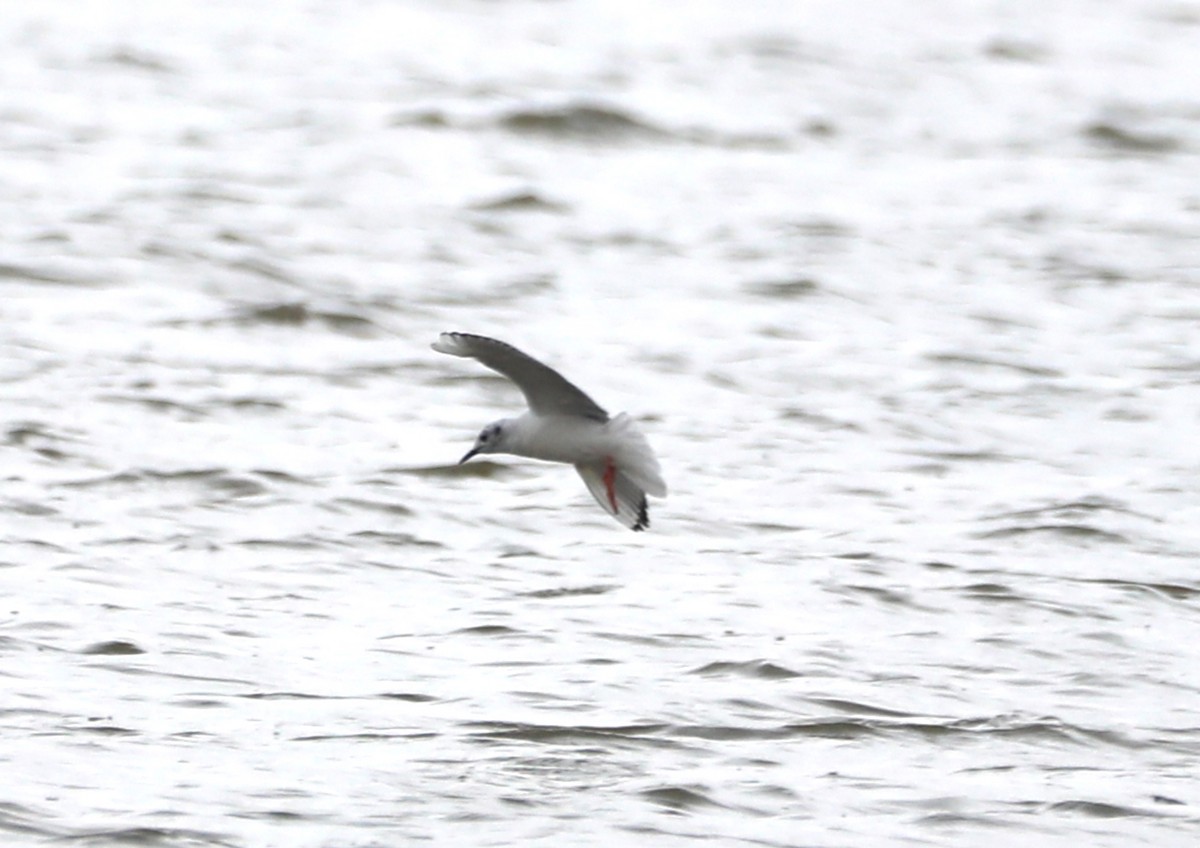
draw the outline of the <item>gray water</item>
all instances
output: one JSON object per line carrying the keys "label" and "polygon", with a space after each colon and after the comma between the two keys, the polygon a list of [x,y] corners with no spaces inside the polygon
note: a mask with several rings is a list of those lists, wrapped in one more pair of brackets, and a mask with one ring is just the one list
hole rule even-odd
{"label": "gray water", "polygon": [[[733,845],[788,846],[1194,845],[1200,829],[1200,446],[1200,6],[1183,0],[969,3],[469,2],[57,3],[9,4],[0,20],[0,473],[0,836],[6,845],[299,846]],[[553,363],[610,410],[635,414],[661,458],[672,495],[652,504],[650,533],[630,534],[598,509],[572,470],[514,458],[453,466],[484,423],[521,409],[519,393],[478,366],[428,349],[444,329],[493,334]]]}

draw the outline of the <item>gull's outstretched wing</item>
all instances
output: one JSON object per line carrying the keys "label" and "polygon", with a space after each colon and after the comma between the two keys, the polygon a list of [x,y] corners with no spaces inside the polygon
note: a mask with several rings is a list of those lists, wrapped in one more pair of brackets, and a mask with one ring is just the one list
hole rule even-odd
{"label": "gull's outstretched wing", "polygon": [[554,370],[510,345],[487,337],[467,333],[443,332],[432,346],[435,351],[456,356],[473,358],[514,382],[524,395],[531,410],[538,415],[575,415],[602,422],[609,420],[606,411],[581,390]]}

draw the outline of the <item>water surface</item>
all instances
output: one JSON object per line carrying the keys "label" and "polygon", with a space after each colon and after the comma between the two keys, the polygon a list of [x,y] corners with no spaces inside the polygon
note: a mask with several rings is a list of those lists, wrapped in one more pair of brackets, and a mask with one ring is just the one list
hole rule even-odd
{"label": "water surface", "polygon": [[[1069,4],[697,3],[282,3],[269,14],[241,3],[79,4],[58,0],[6,15],[0,170],[1,587],[0,828],[6,844],[213,846],[554,845],[1189,845],[1198,824],[1200,582],[1198,248],[1197,8],[1169,0]],[[478,367],[428,350],[443,329],[495,334],[559,367],[609,409],[637,414],[661,457],[672,497],[652,504],[652,532],[631,534],[600,512],[571,470],[514,459],[453,466],[484,423],[520,408],[516,390]]]}

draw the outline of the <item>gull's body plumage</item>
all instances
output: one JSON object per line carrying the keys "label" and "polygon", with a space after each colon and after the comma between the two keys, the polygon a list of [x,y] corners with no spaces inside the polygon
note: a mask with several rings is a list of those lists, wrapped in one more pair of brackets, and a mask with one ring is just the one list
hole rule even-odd
{"label": "gull's body plumage", "polygon": [[573,465],[599,504],[625,526],[642,531],[649,526],[647,495],[665,498],[667,491],[656,457],[632,418],[623,413],[612,418],[589,396],[557,372],[510,345],[491,338],[465,333],[442,333],[432,347],[438,352],[472,358],[513,381],[525,396],[530,410],[519,417],[494,422],[482,430],[473,447],[460,462],[482,453],[504,453]]}

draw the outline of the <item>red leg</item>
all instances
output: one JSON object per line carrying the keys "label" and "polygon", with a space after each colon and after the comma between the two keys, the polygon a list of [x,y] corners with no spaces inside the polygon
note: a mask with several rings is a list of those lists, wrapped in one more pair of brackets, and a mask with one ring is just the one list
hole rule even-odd
{"label": "red leg", "polygon": [[602,478],[605,485],[606,491],[612,510],[614,514],[618,513],[618,506],[615,491],[615,486],[616,468],[610,456],[606,460],[605,470]]}

